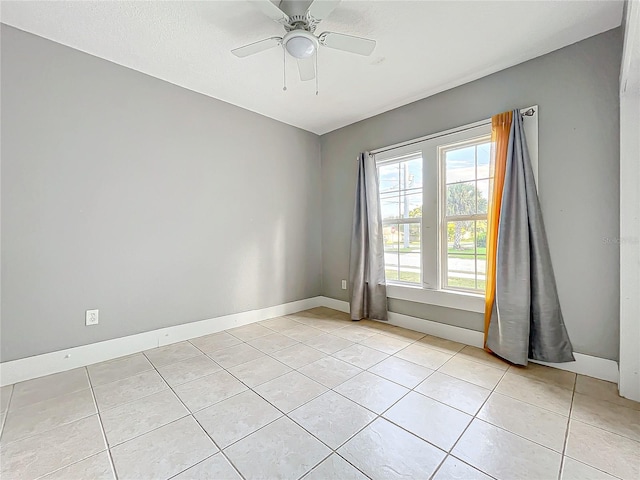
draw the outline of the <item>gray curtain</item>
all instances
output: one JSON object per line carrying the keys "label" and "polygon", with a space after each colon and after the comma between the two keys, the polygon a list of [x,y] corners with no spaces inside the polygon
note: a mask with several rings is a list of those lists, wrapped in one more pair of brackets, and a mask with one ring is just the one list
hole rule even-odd
{"label": "gray curtain", "polygon": [[349,279],[351,295],[350,306],[351,320],[359,320],[365,318],[380,320],[387,320],[387,304],[382,223],[378,191],[378,184],[377,171],[374,158],[367,151],[359,155],[351,247]]}
{"label": "gray curtain", "polygon": [[563,320],[542,216],[523,128],[523,121],[519,111],[514,110],[508,148],[506,169],[498,232],[498,245],[496,265],[496,294],[489,326],[487,345],[494,353],[515,364],[526,365],[528,358],[549,362],[565,362],[574,361],[571,344]]}

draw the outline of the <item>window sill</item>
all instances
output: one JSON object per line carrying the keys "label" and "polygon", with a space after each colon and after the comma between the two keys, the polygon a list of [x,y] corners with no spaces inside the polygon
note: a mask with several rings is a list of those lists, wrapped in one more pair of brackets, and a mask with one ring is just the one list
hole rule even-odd
{"label": "window sill", "polygon": [[470,293],[439,290],[432,290],[416,286],[393,284],[387,283],[387,297],[397,299],[438,306],[479,313],[484,313],[485,307],[485,300],[484,295]]}

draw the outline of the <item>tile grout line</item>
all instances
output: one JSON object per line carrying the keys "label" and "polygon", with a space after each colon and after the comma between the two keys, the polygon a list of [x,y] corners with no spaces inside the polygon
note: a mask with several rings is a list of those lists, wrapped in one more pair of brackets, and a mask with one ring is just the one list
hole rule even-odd
{"label": "tile grout line", "polygon": [[11,385],[11,390],[7,404],[6,410],[4,412],[4,417],[2,421],[2,425],[0,427],[0,441],[5,433],[5,429],[4,428],[6,424],[9,415],[9,411],[15,390],[15,385]]}
{"label": "tile grout line", "polygon": [[101,431],[105,445],[107,454],[112,471],[116,480],[118,479],[118,474],[116,470],[114,461],[112,457],[111,450],[106,434],[106,433],[98,405],[90,375],[87,366],[85,369],[88,379],[91,390],[92,396],[96,410]]}

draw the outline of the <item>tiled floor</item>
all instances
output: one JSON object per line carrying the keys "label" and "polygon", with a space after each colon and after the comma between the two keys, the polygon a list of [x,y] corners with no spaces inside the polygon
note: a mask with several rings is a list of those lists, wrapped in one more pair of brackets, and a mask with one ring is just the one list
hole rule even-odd
{"label": "tiled floor", "polygon": [[535,365],[525,369],[512,367],[479,349],[373,321],[350,322],[345,314],[322,307],[106,362],[1,388],[0,457],[2,479],[168,479],[350,479],[383,478],[584,480],[618,478],[636,480],[640,477],[640,404],[617,397],[615,384]]}

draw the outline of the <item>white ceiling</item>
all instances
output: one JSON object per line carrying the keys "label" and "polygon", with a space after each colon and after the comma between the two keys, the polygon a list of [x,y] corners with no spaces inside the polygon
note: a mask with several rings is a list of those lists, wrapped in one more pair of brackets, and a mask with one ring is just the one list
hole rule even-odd
{"label": "white ceiling", "polygon": [[283,50],[276,48],[241,60],[229,52],[233,48],[271,36],[281,36],[285,31],[243,0],[231,1],[169,1],[163,2],[95,1],[2,1],[1,22],[207,95],[211,96],[318,134],[323,133],[470,81],[576,42],[620,25],[623,7],[622,0],[578,1],[557,0],[537,1],[343,1],[318,28],[317,33],[327,30],[377,39],[377,46],[371,57],[363,57],[323,47],[319,53],[319,97],[315,96],[315,82],[300,82],[293,59],[287,63],[287,92],[282,90]]}

